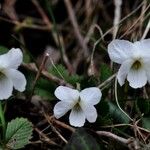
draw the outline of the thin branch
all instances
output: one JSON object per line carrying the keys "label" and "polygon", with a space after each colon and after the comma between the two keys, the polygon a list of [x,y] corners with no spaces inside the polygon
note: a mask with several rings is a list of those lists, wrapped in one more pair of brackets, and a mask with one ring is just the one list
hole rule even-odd
{"label": "thin branch", "polygon": [[51,31],[52,25],[49,19],[39,4],[37,0],[32,0],[32,2],[35,6],[40,14],[44,22]]}
{"label": "thin branch", "polygon": [[114,134],[110,132],[104,131],[96,131],[96,133],[100,136],[104,136],[112,139],[119,142],[128,147],[128,148],[134,150],[132,149],[136,150],[140,148],[138,141],[137,141],[133,138],[132,137],[127,139],[121,137]]}
{"label": "thin branch", "polygon": [[32,93],[31,91],[30,101],[32,97],[35,89],[36,83],[39,78],[44,67],[46,62],[47,62],[47,60],[49,56],[49,55],[47,52],[44,56],[44,57],[38,71],[37,72],[35,79],[33,82]]}
{"label": "thin branch", "polygon": [[119,24],[121,16],[121,10],[122,0],[114,0],[115,10],[114,16],[114,20],[113,24],[114,26],[113,35],[113,39],[115,39],[119,28]]}
{"label": "thin branch", "polygon": [[68,142],[58,131],[53,125],[49,119],[48,118],[46,114],[44,114],[44,115],[51,127],[53,131],[57,134],[60,139],[62,139],[62,141],[65,141],[63,142],[67,144]]}
{"label": "thin branch", "polygon": [[141,15],[140,13],[141,18],[139,22],[139,35],[141,36],[142,33],[143,23],[145,15],[145,11],[144,11],[146,8],[147,4],[147,0],[143,0],[143,5],[141,11]]}
{"label": "thin branch", "polygon": [[[130,28],[128,28],[126,32],[122,35],[121,36],[120,38],[122,38],[126,35],[131,31],[134,32],[130,29],[134,29],[132,28],[135,27],[140,20],[141,19],[141,15],[140,17],[136,19],[136,21],[132,24]],[[147,12],[150,7],[150,3],[146,8],[143,13],[146,13],[146,10]],[[146,19],[149,15],[149,14],[145,17]],[[143,17],[143,16],[142,15],[142,17]],[[143,20],[144,20],[144,19],[143,18]]]}
{"label": "thin branch", "polygon": [[116,73],[111,76],[109,78],[99,85],[98,84],[98,88],[102,88],[103,87],[109,83],[116,77],[117,73]]}
{"label": "thin branch", "polygon": [[[73,88],[73,86],[62,79],[59,78],[55,76],[44,70],[41,72],[41,74],[42,76],[51,81],[58,83],[60,85],[65,85],[69,87]],[[22,66],[28,70],[29,70],[36,73],[38,72],[38,70],[34,64],[27,64],[23,63]]]}
{"label": "thin branch", "polygon": [[72,127],[66,124],[65,123],[55,119],[54,116],[52,116],[46,115],[47,118],[46,119],[50,121],[48,122],[52,122],[52,123],[57,125],[68,130],[72,132],[75,132],[75,128]]}
{"label": "thin branch", "polygon": [[133,119],[121,108],[118,101],[117,88],[117,76],[115,79],[115,97],[118,108],[128,117],[130,121],[133,121]]}
{"label": "thin branch", "polygon": [[50,30],[48,26],[47,28],[47,24],[46,26],[42,26],[34,24],[30,25],[32,24],[27,24],[25,21],[21,22],[14,20],[7,19],[0,16],[0,20],[7,22],[11,24],[13,24],[17,26],[15,27],[16,29],[19,28],[26,28],[39,30],[48,31]]}
{"label": "thin branch", "polygon": [[81,34],[79,28],[75,15],[73,10],[72,5],[70,1],[71,0],[64,0],[66,7],[68,12],[69,18],[74,29],[74,32],[79,44],[84,51],[83,52],[85,58],[87,58],[89,54],[88,48],[84,40],[84,39]]}
{"label": "thin branch", "polygon": [[34,128],[34,130],[44,139],[40,139],[43,141],[51,145],[55,145],[58,146],[56,143],[49,138],[43,133],[42,134],[42,130],[41,132],[38,128]]}
{"label": "thin branch", "polygon": [[141,39],[143,40],[143,38],[144,40],[147,35],[150,29],[150,18],[149,20],[145,30]]}

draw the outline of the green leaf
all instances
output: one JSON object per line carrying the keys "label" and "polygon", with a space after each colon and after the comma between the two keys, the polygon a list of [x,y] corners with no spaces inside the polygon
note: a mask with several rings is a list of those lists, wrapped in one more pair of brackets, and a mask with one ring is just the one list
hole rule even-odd
{"label": "green leaf", "polygon": [[130,120],[129,119],[117,106],[110,102],[108,102],[109,106],[109,112],[113,119],[119,123],[129,123]]}
{"label": "green leaf", "polygon": [[27,95],[30,95],[32,92],[33,86],[33,82],[35,79],[35,74],[32,72],[28,70],[25,72],[26,80],[27,80],[26,91]]}
{"label": "green leaf", "polygon": [[51,82],[43,78],[42,78],[38,79],[38,80],[35,87],[34,94],[35,94],[47,99],[53,99],[54,98],[54,94],[53,94],[55,89],[55,85]]}
{"label": "green leaf", "polygon": [[30,123],[27,119],[23,118],[17,118],[15,119],[10,121],[7,126],[5,139],[6,143],[6,147],[10,149],[18,149],[22,148],[26,145],[29,144],[29,140],[31,139],[32,135],[32,126],[31,121]]}
{"label": "green leaf", "polygon": [[142,118],[142,126],[147,129],[150,130],[150,117],[148,118],[149,117],[146,117]]}
{"label": "green leaf", "polygon": [[57,66],[56,64],[54,68],[54,66],[49,69],[49,72],[54,75],[58,77],[58,78],[62,78],[63,79],[67,82],[73,85],[76,85],[77,81],[79,84],[83,78],[83,77],[76,74],[72,75],[70,75],[68,71],[63,65],[59,64],[57,64]]}
{"label": "green leaf", "polygon": [[104,64],[101,64],[100,69],[100,78],[101,82],[102,82],[109,78],[112,74],[112,72],[108,65]]}
{"label": "green leaf", "polygon": [[23,62],[28,63],[30,63],[31,59],[30,54],[26,51],[24,51],[23,56]]}
{"label": "green leaf", "polygon": [[150,113],[150,100],[148,99],[138,99],[137,102],[138,108],[139,108],[141,113],[144,113],[144,115],[149,115]]}
{"label": "green leaf", "polygon": [[0,55],[1,55],[8,52],[10,50],[4,46],[0,46]]}
{"label": "green leaf", "polygon": [[74,132],[70,140],[66,146],[65,146],[63,150],[100,150],[100,146],[97,142],[95,138],[84,130],[83,128],[80,128],[76,130],[75,133]]}
{"label": "green leaf", "polygon": [[102,99],[98,105],[99,106],[95,106],[97,107],[98,114],[102,114],[99,116],[103,116],[103,117],[108,115],[109,113],[109,106],[108,101]]}
{"label": "green leaf", "polygon": [[38,95],[43,98],[50,99],[52,99],[54,96],[50,93],[51,92],[45,89],[39,88],[35,88],[35,89],[34,93],[37,95]]}

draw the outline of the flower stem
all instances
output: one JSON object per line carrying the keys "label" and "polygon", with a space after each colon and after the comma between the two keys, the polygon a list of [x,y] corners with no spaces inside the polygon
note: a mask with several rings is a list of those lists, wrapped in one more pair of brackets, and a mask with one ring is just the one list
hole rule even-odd
{"label": "flower stem", "polygon": [[118,108],[129,118],[129,120],[133,121],[133,119],[121,108],[118,101],[117,90],[117,76],[115,79],[115,97]]}
{"label": "flower stem", "polygon": [[0,101],[0,120],[2,127],[3,137],[3,141],[5,137],[6,123],[5,121],[4,112],[2,106],[2,101]]}

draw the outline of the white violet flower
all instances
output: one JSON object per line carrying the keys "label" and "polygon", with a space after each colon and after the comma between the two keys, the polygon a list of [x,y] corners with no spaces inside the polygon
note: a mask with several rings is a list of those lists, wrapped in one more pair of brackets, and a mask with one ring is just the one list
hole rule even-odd
{"label": "white violet flower", "polygon": [[117,77],[118,81],[121,86],[124,84],[126,77],[129,82],[130,86],[134,88],[140,88],[144,86],[147,82],[147,80],[150,84],[150,39],[144,39],[146,40],[137,41],[133,43],[130,42],[125,40],[113,40],[108,46],[108,52],[111,60],[116,63],[121,64],[121,66],[118,72]]}
{"label": "white violet flower", "polygon": [[61,101],[56,104],[54,108],[54,115],[57,119],[61,117],[66,114],[70,109],[71,111],[69,118],[69,121],[72,126],[79,127],[83,126],[85,122],[85,118],[86,119],[91,123],[96,121],[97,116],[97,112],[95,107],[94,106],[94,105],[98,104],[100,100],[102,95],[100,89],[95,87],[86,88],[80,92],[78,90],[63,86],[60,86],[56,88],[55,92],[55,96]]}
{"label": "white violet flower", "polygon": [[0,100],[6,99],[8,98],[12,95],[13,87],[17,90],[21,92],[25,90],[26,82],[25,76],[19,71],[17,70],[18,66],[22,63],[23,55],[21,50],[17,48],[18,49],[12,48],[8,53],[1,55],[0,56]]}

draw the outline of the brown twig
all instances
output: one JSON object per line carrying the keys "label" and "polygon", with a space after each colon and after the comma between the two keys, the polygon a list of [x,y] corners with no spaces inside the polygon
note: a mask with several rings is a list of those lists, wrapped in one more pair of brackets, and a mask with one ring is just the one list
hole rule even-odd
{"label": "brown twig", "polygon": [[124,138],[116,135],[110,132],[104,131],[96,131],[96,133],[100,136],[104,136],[112,139],[116,141],[121,143],[129,148],[129,149],[134,150],[138,150],[140,148],[139,143],[138,141],[137,141],[133,138],[132,137],[127,139]]}
{"label": "brown twig", "polygon": [[65,48],[63,47],[65,47],[64,44],[63,35],[62,37],[60,33],[58,36],[60,43],[62,46],[61,51],[63,60],[70,74],[73,74],[75,72],[73,67],[68,58],[66,54]]}
{"label": "brown twig", "polygon": [[50,120],[49,120],[47,115],[45,113],[44,115],[51,127],[53,131],[54,132],[55,132],[62,141],[65,141],[63,142],[67,144],[68,142],[60,133],[53,125]]}
{"label": "brown twig", "polygon": [[34,82],[33,80],[33,85],[31,94],[30,99],[30,101],[32,97],[34,92],[36,83],[40,76],[42,71],[44,68],[46,62],[49,56],[49,55],[50,54],[46,53],[39,68],[36,75]]}
{"label": "brown twig", "polygon": [[17,26],[15,27],[16,29],[19,28],[25,28],[34,29],[38,30],[49,31],[49,27],[48,29],[47,24],[46,26],[42,26],[34,24],[30,25],[32,24],[27,24],[25,21],[21,22],[14,20],[7,19],[0,16],[0,20],[7,22],[11,24],[13,24]]}
{"label": "brown twig", "polygon": [[75,128],[72,127],[66,124],[65,123],[55,119],[54,116],[52,116],[46,115],[46,118],[48,121],[58,125],[58,126],[62,126],[61,127],[66,129],[72,132],[75,132]]}
{"label": "brown twig", "polygon": [[[130,31],[134,32],[130,29],[133,29],[134,26],[134,30],[136,25],[137,27],[137,23],[140,21],[141,17],[142,17],[144,16],[139,16],[136,20],[132,25],[131,27],[127,29],[127,30],[123,35],[122,34],[120,38],[122,38],[126,35],[130,33]],[[147,13],[146,12],[150,7],[150,3],[143,12],[143,13]],[[146,19],[149,15],[149,14],[145,17]],[[143,20],[144,20],[144,19],[143,18]]]}
{"label": "brown twig", "polygon": [[[41,74],[42,76],[51,81],[58,83],[59,85],[63,85],[73,88],[73,86],[62,79],[59,78],[55,76],[44,70],[41,72]],[[22,66],[27,69],[33,72],[37,73],[38,71],[38,70],[34,64],[27,64],[23,63]]]}
{"label": "brown twig", "polygon": [[56,143],[49,138],[43,133],[42,134],[42,130],[41,132],[38,128],[34,128],[34,130],[44,139],[40,139],[43,141],[51,145],[55,145],[58,146],[57,143]]}
{"label": "brown twig", "polygon": [[143,24],[145,13],[145,11],[143,10],[145,10],[147,5],[147,1],[145,0],[143,0],[143,6],[142,7],[140,17],[141,15],[140,19],[141,18],[139,22],[139,32],[140,38],[142,36],[142,32]]}
{"label": "brown twig", "polygon": [[83,54],[86,59],[89,55],[88,47],[87,46],[84,40],[84,39],[81,34],[79,30],[79,27],[74,13],[71,2],[69,1],[71,0],[64,0],[66,7],[68,12],[69,18],[74,29],[74,32],[79,44],[83,50]]}
{"label": "brown twig", "polygon": [[[50,23],[49,19],[39,4],[37,0],[32,0],[33,3],[36,7],[42,17],[44,22],[46,23],[44,24],[48,24],[47,25],[51,31],[52,26],[51,21]],[[67,56],[64,49],[62,51],[62,55],[64,62],[66,65],[70,73],[73,73],[74,71],[72,65],[71,65]],[[58,36],[60,37],[58,37],[61,43],[62,44],[61,40],[62,42],[62,39],[60,35]]]}
{"label": "brown twig", "polygon": [[18,17],[14,8],[15,8],[15,6],[16,0],[5,0],[3,6],[3,10],[9,17],[10,18],[13,20],[18,20]]}
{"label": "brown twig", "polygon": [[39,4],[37,0],[32,0],[33,5],[34,4],[42,18],[44,22],[51,31],[52,25],[49,19],[45,13],[42,8]]}

